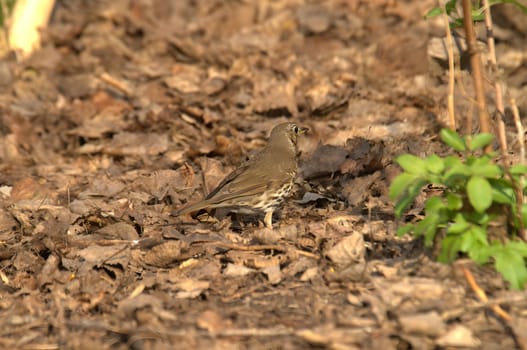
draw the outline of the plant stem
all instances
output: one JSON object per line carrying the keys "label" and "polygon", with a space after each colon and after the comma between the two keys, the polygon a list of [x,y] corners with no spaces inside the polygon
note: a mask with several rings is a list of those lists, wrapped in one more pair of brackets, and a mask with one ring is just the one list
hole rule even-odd
{"label": "plant stem", "polygon": [[[470,60],[476,96],[480,125],[480,129],[482,133],[488,133],[490,129],[489,126],[489,115],[486,108],[486,104],[485,93],[483,85],[482,71],[482,67],[480,55],[476,45],[476,39],[471,15],[472,11],[471,0],[463,0],[463,15],[468,51],[470,56]],[[485,148],[487,152],[491,152],[491,147],[490,145]]]}

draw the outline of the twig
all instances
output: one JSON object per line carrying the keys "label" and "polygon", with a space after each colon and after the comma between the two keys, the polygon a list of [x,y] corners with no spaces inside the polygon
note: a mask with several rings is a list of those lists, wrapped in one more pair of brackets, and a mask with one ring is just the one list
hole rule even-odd
{"label": "twig", "polygon": [[524,337],[522,332],[518,334],[518,330],[514,326],[511,316],[497,304],[493,303],[490,303],[486,294],[478,285],[470,271],[467,267],[461,266],[463,272],[467,281],[476,295],[479,299],[481,301],[485,303],[489,303],[488,307],[503,321],[505,325],[511,333],[517,346],[521,350],[527,350],[527,345]]}
{"label": "twig", "polygon": [[[480,288],[469,269],[463,266],[461,268],[464,274],[467,281],[479,300],[487,304],[489,301],[487,296],[483,289]],[[512,320],[511,316],[497,304],[490,304],[489,307],[492,311],[502,319],[508,323]]]}
{"label": "twig", "polygon": [[10,48],[16,52],[18,59],[23,59],[30,56],[32,52],[41,47],[41,39],[40,30],[46,28],[54,6],[55,0],[29,0],[27,1],[17,1],[14,8],[12,16],[12,24],[9,31],[9,42]]}
{"label": "twig", "polygon": [[[251,328],[228,328],[219,330],[214,332],[206,330],[195,329],[194,327],[165,329],[152,329],[148,327],[131,328],[115,327],[105,322],[83,321],[68,321],[66,325],[72,328],[105,331],[125,335],[134,335],[138,337],[155,338],[162,336],[175,337],[266,337],[287,336],[294,336],[309,340],[309,336],[313,334],[318,334],[322,331],[316,328],[311,329],[307,328],[301,329],[296,329],[289,327]],[[341,330],[348,335],[369,333],[374,330],[370,327],[362,327],[353,329],[347,328]]]}
{"label": "twig", "polygon": [[527,301],[527,294],[521,294],[512,298],[508,295],[503,297],[490,300],[486,302],[480,301],[475,302],[475,304],[471,305],[465,305],[447,310],[441,313],[441,318],[446,321],[448,321],[454,318],[458,318],[460,315],[464,314],[468,311],[473,311],[490,308],[492,305],[505,304],[505,305],[516,304]]}
{"label": "twig", "polygon": [[516,101],[514,98],[510,98],[510,100],[511,108],[517,131],[518,135],[518,142],[520,146],[520,158],[519,163],[521,164],[525,164],[525,155],[526,157],[525,150],[525,144],[524,129],[519,115],[519,111],[517,106]]}
{"label": "twig", "polygon": [[129,97],[133,96],[133,92],[131,88],[125,82],[121,81],[107,73],[103,72],[105,73],[100,74],[99,77],[102,81],[106,83],[115,88],[124,94]]}
{"label": "twig", "polygon": [[220,242],[208,242],[223,248],[235,250],[246,251],[274,250],[278,251],[287,252],[291,252],[311,258],[312,258],[317,260],[321,258],[318,255],[298,249],[294,248],[277,245],[253,245],[247,246],[230,243]]}
{"label": "twig", "polygon": [[445,10],[443,16],[447,42],[447,49],[449,68],[449,78],[448,101],[448,110],[449,116],[450,128],[455,131],[456,129],[456,125],[454,105],[454,98],[455,76],[454,56],[453,49],[453,42],[450,28],[448,18]]}
{"label": "twig", "polygon": [[[519,164],[525,165],[525,143],[524,130],[519,114],[518,108],[515,99],[511,98],[510,100],[511,108],[514,120],[518,135],[518,142],[520,146],[520,157]],[[525,241],[527,241],[527,231],[525,228],[522,218],[522,207],[525,202],[525,198],[523,194],[523,190],[525,182],[524,176],[521,176],[519,182],[516,187],[517,204],[518,208],[517,209],[519,214],[518,216],[520,220],[520,237]]]}
{"label": "twig", "polygon": [[523,187],[520,183],[518,185],[508,170],[510,165],[508,150],[508,146],[506,137],[505,124],[503,120],[505,113],[503,98],[503,91],[501,81],[499,77],[496,55],[495,44],[493,34],[493,24],[490,9],[489,0],[483,0],[482,3],[484,9],[487,40],[489,51],[489,60],[490,66],[494,74],[494,83],[496,99],[498,138],[500,146],[503,167],[506,169],[506,174],[514,187],[516,196],[517,216],[519,223],[521,235],[523,239],[527,238],[524,227],[523,216],[521,215],[523,202]]}
{"label": "twig", "polygon": [[[479,117],[481,132],[488,133],[490,129],[489,124],[489,116],[488,114],[482,75],[482,65],[479,51],[477,49],[475,33],[471,15],[472,11],[471,0],[463,0],[463,17],[466,35],[467,47],[470,57],[470,61],[472,70],[472,74],[476,96]],[[491,147],[490,145],[485,148],[487,152],[491,152]]]}
{"label": "twig", "polygon": [[498,76],[498,69],[496,56],[495,43],[493,35],[493,25],[490,8],[489,0],[483,0],[482,3],[484,9],[487,41],[489,52],[489,61],[491,69],[494,74],[494,83],[496,99],[498,134],[502,157],[504,166],[509,167],[508,156],[508,146],[506,138],[505,125],[503,118],[505,114],[505,111],[503,99],[503,92],[501,80]]}

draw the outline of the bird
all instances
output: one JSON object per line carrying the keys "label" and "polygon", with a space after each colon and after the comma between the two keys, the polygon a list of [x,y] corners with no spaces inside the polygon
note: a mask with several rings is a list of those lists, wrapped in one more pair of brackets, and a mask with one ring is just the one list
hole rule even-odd
{"label": "bird", "polygon": [[291,193],[298,168],[298,155],[297,140],[299,136],[306,133],[309,129],[305,127],[301,127],[292,122],[285,122],[277,125],[272,129],[266,146],[253,157],[243,163],[236,169],[228,175],[202,200],[196,203],[185,206],[171,214],[176,216],[194,213],[204,209],[208,210],[220,208],[228,208],[228,212],[247,214],[264,214],[264,223],[267,228],[272,228],[272,216],[274,211],[282,205],[284,201]]}

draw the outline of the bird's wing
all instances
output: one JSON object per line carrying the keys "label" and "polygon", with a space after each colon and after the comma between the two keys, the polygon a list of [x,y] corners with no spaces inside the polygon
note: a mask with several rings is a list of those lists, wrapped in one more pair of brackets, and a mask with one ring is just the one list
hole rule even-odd
{"label": "bird's wing", "polygon": [[177,216],[198,211],[202,209],[225,206],[229,206],[232,204],[225,203],[235,200],[260,194],[265,190],[269,183],[264,178],[257,180],[255,176],[251,176],[247,171],[249,164],[246,164],[232,172],[225,178],[222,181],[214,190],[210,192],[204,200],[185,206],[175,211],[172,215]]}
{"label": "bird's wing", "polygon": [[254,174],[254,171],[247,171],[247,166],[238,169],[226,177],[206,198],[210,205],[220,205],[224,202],[241,199],[245,197],[249,197],[256,196],[263,193],[270,185],[273,181],[266,176]]}

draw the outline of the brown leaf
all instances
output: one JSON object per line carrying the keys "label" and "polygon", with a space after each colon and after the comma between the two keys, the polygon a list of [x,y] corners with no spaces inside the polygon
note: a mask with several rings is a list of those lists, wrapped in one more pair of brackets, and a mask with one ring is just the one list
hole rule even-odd
{"label": "brown leaf", "polygon": [[210,282],[208,281],[189,279],[184,279],[178,281],[175,286],[179,290],[176,294],[176,298],[181,299],[191,298],[195,298],[202,294],[204,290],[207,290],[210,286]]}
{"label": "brown leaf", "polygon": [[144,259],[144,263],[158,267],[166,267],[177,261],[183,259],[182,255],[184,251],[188,248],[188,244],[182,241],[170,240],[158,245],[154,247],[145,254]]}
{"label": "brown leaf", "polygon": [[340,266],[346,266],[360,263],[364,261],[365,253],[365,247],[363,237],[361,233],[354,231],[335,245],[329,249],[326,255],[336,264]]}
{"label": "brown leaf", "polygon": [[94,245],[80,250],[75,254],[82,258],[89,267],[101,267],[106,264],[111,265],[119,265],[123,268],[127,267],[130,259],[130,249],[128,245],[124,244],[118,244],[120,245],[108,246],[100,246]]}
{"label": "brown leaf", "polygon": [[120,181],[106,177],[98,177],[93,180],[88,188],[79,194],[79,199],[87,199],[91,197],[103,197],[110,198],[122,191],[125,187],[124,183]]}
{"label": "brown leaf", "polygon": [[446,332],[446,324],[438,313],[434,311],[432,311],[425,313],[399,316],[399,321],[404,332],[413,334],[430,336],[435,337],[440,336]]}
{"label": "brown leaf", "polygon": [[198,316],[196,322],[198,327],[206,330],[213,333],[220,331],[224,329],[229,326],[231,322],[229,322],[223,319],[220,314],[215,311],[211,310],[206,310]]}
{"label": "brown leaf", "polygon": [[110,143],[106,144],[103,148],[104,152],[111,155],[126,156],[153,156],[158,155],[164,152],[168,149],[168,134],[146,133],[140,133],[120,132],[114,136]]}
{"label": "brown leaf", "polygon": [[255,270],[240,264],[235,264],[229,263],[223,271],[223,275],[231,277],[236,277],[245,276],[254,272],[255,272]]}
{"label": "brown leaf", "polygon": [[111,225],[108,225],[96,231],[97,234],[101,235],[106,238],[111,239],[116,239],[129,240],[131,241],[139,239],[138,234],[134,227],[129,224],[123,222],[119,222]]}
{"label": "brown leaf", "polygon": [[455,325],[445,334],[437,340],[436,345],[443,347],[469,348],[480,348],[481,342],[478,338],[474,336],[473,332],[465,326],[461,325]]}

